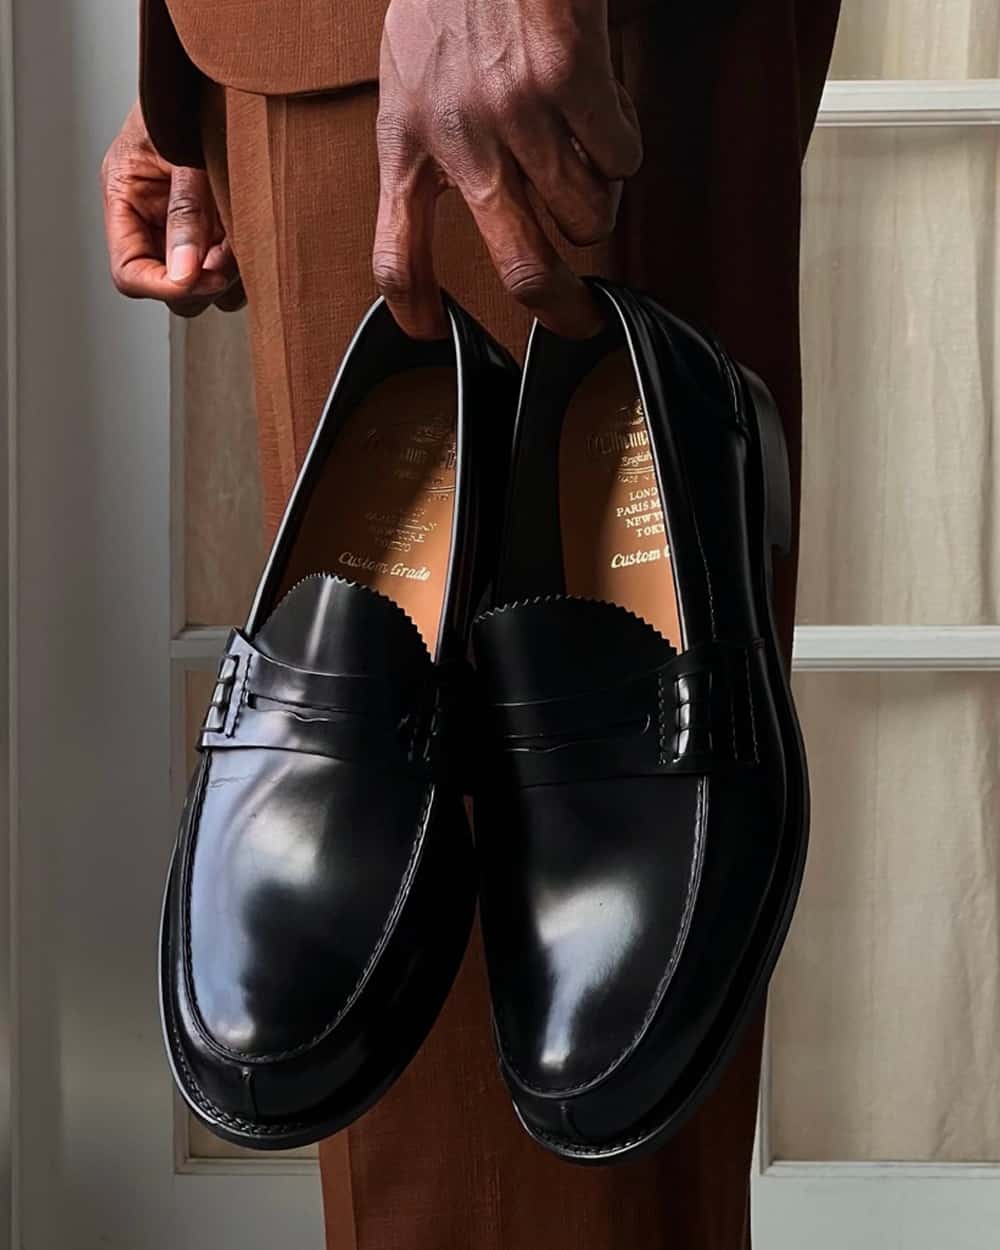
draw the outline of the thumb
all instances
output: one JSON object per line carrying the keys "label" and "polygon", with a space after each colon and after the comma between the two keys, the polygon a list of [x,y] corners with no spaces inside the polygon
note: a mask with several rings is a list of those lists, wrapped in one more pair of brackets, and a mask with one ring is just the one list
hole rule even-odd
{"label": "thumb", "polygon": [[185,288],[193,286],[201,275],[203,264],[211,245],[214,202],[206,173],[200,170],[178,167],[173,170],[166,217],[166,236],[165,240],[167,273],[171,281]]}

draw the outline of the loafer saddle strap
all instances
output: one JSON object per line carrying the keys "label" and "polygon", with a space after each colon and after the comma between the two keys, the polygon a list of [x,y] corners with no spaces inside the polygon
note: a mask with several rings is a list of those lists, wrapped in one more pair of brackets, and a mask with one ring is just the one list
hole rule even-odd
{"label": "loafer saddle strap", "polygon": [[754,668],[763,663],[763,641],[744,643],[714,641],[696,645],[678,656],[674,651],[660,666],[623,676],[614,686],[582,689],[579,693],[530,701],[493,703],[493,716],[507,764],[517,785],[526,786],[612,777],[710,773],[724,767],[756,765],[758,758],[754,712]]}
{"label": "loafer saddle strap", "polygon": [[458,699],[455,693],[466,685],[453,674],[453,665],[433,666],[407,689],[385,677],[361,674],[313,672],[280,662],[258,650],[240,630],[230,634],[198,742],[198,750],[265,748],[297,752],[388,767],[413,768],[432,774],[442,767],[441,738],[450,732]]}

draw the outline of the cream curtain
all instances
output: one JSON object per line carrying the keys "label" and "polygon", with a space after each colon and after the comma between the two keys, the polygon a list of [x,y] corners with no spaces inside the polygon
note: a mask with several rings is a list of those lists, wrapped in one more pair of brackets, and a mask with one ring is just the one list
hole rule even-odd
{"label": "cream curtain", "polygon": [[1000,620],[997,558],[1000,521],[996,498],[1000,449],[992,421],[998,386],[997,314],[1000,249],[996,215],[1000,127],[914,129],[825,129],[817,132],[807,163],[802,274],[806,444],[800,622],[812,624],[987,624]]}
{"label": "cream curtain", "polygon": [[[812,848],[802,900],[771,995],[771,1143],[777,1159],[1000,1161],[1000,776],[998,753],[1000,675],[925,674],[803,674],[795,682],[811,760],[814,799]],[[1000,445],[995,433],[1000,255],[997,221],[999,129],[988,127],[820,130],[807,163],[802,275],[806,437],[800,621],[813,624],[996,624],[1000,618],[998,480]],[[857,0],[846,7],[833,71],[842,78],[969,78],[1000,75],[1000,8],[994,0]]]}
{"label": "cream curtain", "polygon": [[995,0],[843,0],[842,18],[831,70],[833,79],[945,79],[988,78],[1000,76],[1000,9]]}
{"label": "cream curtain", "polygon": [[1000,748],[1000,674],[800,674],[795,686],[809,744],[813,795],[813,835],[805,889],[770,998],[771,1092],[769,1106],[772,1152],[780,1160],[1000,1160]]}

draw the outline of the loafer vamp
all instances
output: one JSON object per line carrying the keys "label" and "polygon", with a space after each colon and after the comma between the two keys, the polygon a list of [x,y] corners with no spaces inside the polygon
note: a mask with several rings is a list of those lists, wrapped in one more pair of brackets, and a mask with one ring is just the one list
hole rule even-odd
{"label": "loafer vamp", "polygon": [[482,897],[498,1034],[505,1063],[517,1084],[547,1095],[582,1089],[606,1078],[638,1046],[672,979],[685,942],[698,892],[704,843],[705,785],[698,773],[664,773],[674,753],[673,665],[677,658],[673,648],[653,627],[619,606],[565,596],[502,607],[479,618],[474,633],[478,663],[493,706],[498,766],[489,781],[479,835],[485,858]]}
{"label": "loafer vamp", "polygon": [[[443,984],[464,941],[474,897],[467,836],[456,801],[446,808],[420,748],[433,703],[434,670],[414,625],[396,605],[371,590],[328,576],[314,576],[293,587],[253,639],[233,633],[202,737],[202,760],[191,787],[165,911],[165,1001],[175,1066],[186,1094],[216,1125],[258,1136],[293,1134],[299,1110],[315,1119],[318,1106],[332,1123],[339,1114],[325,1104],[335,1096],[345,1119],[377,1093],[408,1049],[395,1029],[397,1016],[417,1042],[439,1000],[438,987],[408,974],[415,965],[439,963]],[[434,913],[432,903],[442,856],[453,856],[456,876],[455,907]],[[400,988],[411,983],[429,1007],[402,1001]]]}
{"label": "loafer vamp", "polygon": [[702,785],[697,778],[636,779],[629,786],[627,812],[622,812],[622,789],[605,781],[529,788],[518,793],[515,806],[490,817],[481,835],[484,857],[483,915],[493,988],[497,1032],[506,1069],[519,1085],[546,1095],[578,1092],[609,1077],[640,1044],[674,976],[690,925],[703,860]]}
{"label": "loafer vamp", "polygon": [[187,987],[210,1044],[239,1058],[261,1059],[305,1049],[342,1023],[362,989],[365,974],[387,940],[419,851],[427,787],[402,776],[388,787],[350,763],[292,752],[254,750],[214,753],[206,763],[195,812],[190,859],[184,875]]}

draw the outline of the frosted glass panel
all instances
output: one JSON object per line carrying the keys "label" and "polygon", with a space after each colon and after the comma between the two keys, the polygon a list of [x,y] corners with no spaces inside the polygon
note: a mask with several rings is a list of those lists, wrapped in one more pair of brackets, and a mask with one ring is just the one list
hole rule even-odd
{"label": "frosted glass panel", "polygon": [[802,564],[799,621],[808,624],[992,624],[1000,620],[1000,515],[996,495],[1000,450],[993,426],[1000,380],[997,331],[1000,242],[997,230],[999,128],[982,128],[820,130],[807,161],[802,280],[805,425]]}
{"label": "frosted glass panel", "polygon": [[795,683],[810,756],[813,793],[813,838],[802,898],[771,992],[771,1147],[775,1159],[809,1160],[1000,1161],[1000,720],[1000,674],[969,673],[823,674],[798,674]]}
{"label": "frosted glass panel", "polygon": [[844,0],[830,77],[837,79],[948,79],[990,78],[1000,76],[1000,9],[995,0]]}

